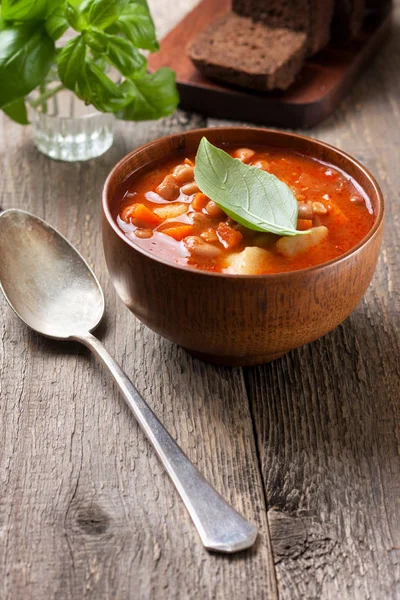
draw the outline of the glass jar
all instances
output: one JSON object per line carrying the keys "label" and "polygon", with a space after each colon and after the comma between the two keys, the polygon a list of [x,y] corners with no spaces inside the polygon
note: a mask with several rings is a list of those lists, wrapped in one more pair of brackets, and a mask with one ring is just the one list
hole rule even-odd
{"label": "glass jar", "polygon": [[46,89],[36,90],[30,95],[28,105],[28,115],[32,126],[34,143],[41,152],[54,159],[71,162],[87,160],[101,155],[111,147],[114,137],[115,118],[113,114],[99,112],[92,106],[87,106],[70,91],[65,89],[58,81],[46,85]]}

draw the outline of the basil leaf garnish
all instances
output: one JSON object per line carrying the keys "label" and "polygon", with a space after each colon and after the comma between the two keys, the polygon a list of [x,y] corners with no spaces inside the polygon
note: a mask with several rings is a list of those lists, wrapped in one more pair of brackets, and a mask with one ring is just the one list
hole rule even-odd
{"label": "basil leaf garnish", "polygon": [[290,187],[273,175],[258,168],[247,165],[232,157],[224,151],[214,146],[203,136],[198,149],[195,162],[195,180],[200,190],[223,209],[227,215],[248,228],[257,231],[270,232],[279,235],[291,236],[305,234],[309,231],[296,231],[298,208],[297,201]]}

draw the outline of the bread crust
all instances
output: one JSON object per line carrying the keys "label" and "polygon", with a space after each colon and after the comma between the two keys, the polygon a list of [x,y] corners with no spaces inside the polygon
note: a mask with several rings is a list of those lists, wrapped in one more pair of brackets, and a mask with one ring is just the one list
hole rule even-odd
{"label": "bread crust", "polygon": [[259,23],[254,23],[251,19],[239,16],[231,12],[221,17],[208,28],[197,36],[187,49],[187,53],[197,68],[208,77],[242,87],[263,91],[288,88],[294,81],[303,64],[306,48],[306,38],[305,34],[282,28],[271,28]]}
{"label": "bread crust", "polygon": [[294,30],[305,32],[308,38],[307,47],[307,54],[311,55],[317,52],[329,42],[331,24],[334,8],[335,0],[232,0],[232,10],[242,16],[248,17],[272,27],[287,27]]}

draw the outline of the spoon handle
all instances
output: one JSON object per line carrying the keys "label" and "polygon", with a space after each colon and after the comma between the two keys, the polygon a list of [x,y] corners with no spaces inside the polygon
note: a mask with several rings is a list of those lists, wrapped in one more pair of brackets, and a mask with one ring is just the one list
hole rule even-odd
{"label": "spoon handle", "polygon": [[190,461],[160,422],[117,363],[97,338],[89,333],[73,338],[84,344],[91,350],[109,371],[118,385],[122,394],[135,416],[137,421],[153,446],[182,498],[205,547],[210,550],[227,553],[233,553],[250,547],[254,544],[257,534],[257,528],[234,510],[216,491],[205,479]]}

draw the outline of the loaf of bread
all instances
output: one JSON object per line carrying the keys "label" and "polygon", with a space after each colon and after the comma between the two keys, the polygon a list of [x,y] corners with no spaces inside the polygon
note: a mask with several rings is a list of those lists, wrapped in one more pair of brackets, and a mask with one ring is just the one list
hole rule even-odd
{"label": "loaf of bread", "polygon": [[278,89],[285,89],[291,85],[301,69],[305,57],[316,53],[328,43],[331,35],[338,42],[346,42],[358,34],[362,26],[366,9],[388,4],[392,0],[232,0],[232,11],[215,21],[204,31],[198,35],[188,48],[188,54],[198,69],[208,77],[241,87],[263,91]]}
{"label": "loaf of bread", "polygon": [[207,29],[198,35],[188,49],[188,54],[198,69],[208,77],[246,88],[258,90],[286,89],[294,80],[302,66],[306,50],[306,35],[286,28],[271,28],[260,22],[253,22],[251,18],[241,17],[231,11],[216,21]]}
{"label": "loaf of bread", "polygon": [[314,54],[328,43],[330,35],[330,29],[334,6],[334,0],[232,0],[232,10],[242,16],[250,17],[253,21],[259,21],[270,27],[283,27],[306,33],[307,37],[307,54]]}

